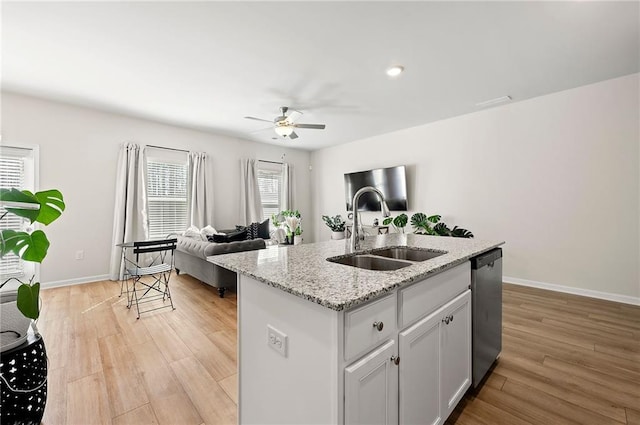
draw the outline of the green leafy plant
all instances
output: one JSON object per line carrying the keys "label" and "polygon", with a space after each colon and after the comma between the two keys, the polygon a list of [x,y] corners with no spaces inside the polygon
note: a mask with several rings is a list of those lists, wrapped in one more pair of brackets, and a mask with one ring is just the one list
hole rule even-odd
{"label": "green leafy plant", "polygon": [[398,232],[404,233],[404,226],[405,228],[408,222],[408,217],[407,215],[403,213],[395,217],[388,217],[383,220],[383,225],[387,225],[391,224],[396,230]]}
{"label": "green leafy plant", "polygon": [[[46,225],[56,220],[65,209],[65,205],[62,194],[57,190],[48,190],[35,193],[25,190],[14,189],[0,189],[0,205],[6,210],[0,217],[0,221],[9,214],[27,219],[32,224],[37,222]],[[11,252],[26,261],[41,263],[46,256],[50,243],[45,234],[42,230],[28,231],[18,231],[11,229],[0,230],[0,259]],[[36,320],[39,316],[39,298],[40,282],[33,282],[34,275],[26,282],[17,278],[13,277],[6,280],[0,284],[0,289],[8,283],[15,280],[20,283],[17,292],[17,306],[24,316]]]}
{"label": "green leafy plant", "polygon": [[325,215],[323,215],[322,218],[326,225],[334,232],[345,232],[346,222],[342,218],[340,214],[332,217]]}
{"label": "green leafy plant", "polygon": [[444,236],[468,238],[473,238],[474,236],[472,232],[466,229],[456,226],[452,229],[448,227],[445,223],[441,221],[442,216],[438,215],[427,216],[423,213],[419,212],[412,215],[411,220],[411,224],[414,229],[414,233],[419,234],[424,234],[438,236]]}

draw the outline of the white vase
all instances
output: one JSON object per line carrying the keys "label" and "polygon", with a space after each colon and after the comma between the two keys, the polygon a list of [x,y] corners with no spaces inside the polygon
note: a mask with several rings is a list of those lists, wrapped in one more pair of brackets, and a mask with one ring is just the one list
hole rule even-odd
{"label": "white vase", "polygon": [[331,239],[336,240],[340,240],[344,239],[345,235],[345,232],[343,231],[332,231],[331,238]]}
{"label": "white vase", "polygon": [[294,245],[297,245],[302,244],[303,240],[302,235],[295,235],[294,238]]}

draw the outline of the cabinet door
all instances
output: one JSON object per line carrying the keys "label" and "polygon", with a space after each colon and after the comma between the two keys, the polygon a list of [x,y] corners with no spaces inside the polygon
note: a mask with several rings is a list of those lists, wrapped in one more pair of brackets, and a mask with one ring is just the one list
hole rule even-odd
{"label": "cabinet door", "polygon": [[397,355],[395,340],[391,340],[345,369],[345,424],[397,424],[398,418],[398,368],[390,358]]}
{"label": "cabinet door", "polygon": [[443,422],[442,405],[440,394],[440,366],[441,362],[440,327],[445,325],[441,322],[443,315],[441,309],[421,320],[406,330],[400,333],[398,345],[400,361],[399,368],[400,377],[399,384],[399,414],[400,424],[423,424],[436,425]]}
{"label": "cabinet door", "polygon": [[446,419],[469,387],[471,382],[471,316],[470,312],[471,294],[468,290],[446,305],[440,310],[441,320],[440,332],[441,354],[441,395],[443,403],[443,417]]}

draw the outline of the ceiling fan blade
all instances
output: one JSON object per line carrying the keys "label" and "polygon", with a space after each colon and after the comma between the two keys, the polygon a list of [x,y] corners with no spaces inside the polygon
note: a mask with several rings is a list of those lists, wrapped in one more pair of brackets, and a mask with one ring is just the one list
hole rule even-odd
{"label": "ceiling fan blade", "polygon": [[312,129],[325,129],[326,126],[323,124],[293,124],[293,127],[299,128]]}
{"label": "ceiling fan blade", "polygon": [[252,134],[262,132],[268,130],[274,131],[273,130],[273,126],[269,126],[271,127],[267,127],[256,130],[249,132],[249,134]]}
{"label": "ceiling fan blade", "polygon": [[288,117],[287,115],[287,120],[289,123],[293,123],[303,115],[302,112],[295,110],[289,110],[291,111],[289,115]]}
{"label": "ceiling fan blade", "polygon": [[292,132],[289,136],[290,139],[295,139],[299,137],[295,132]]}
{"label": "ceiling fan blade", "polygon": [[271,123],[274,121],[259,118],[248,116],[247,116],[243,118],[253,120],[267,122]]}

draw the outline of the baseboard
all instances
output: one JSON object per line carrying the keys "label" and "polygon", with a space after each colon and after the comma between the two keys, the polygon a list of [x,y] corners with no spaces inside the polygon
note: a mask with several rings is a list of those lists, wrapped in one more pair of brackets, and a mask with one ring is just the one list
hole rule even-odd
{"label": "baseboard", "polygon": [[511,283],[519,285],[532,287],[554,291],[589,297],[628,304],[640,306],[640,297],[635,297],[624,295],[604,292],[586,289],[572,287],[554,284],[512,277],[503,276],[503,281],[507,283]]}
{"label": "baseboard", "polygon": [[109,280],[109,274],[104,275],[90,276],[71,279],[63,280],[48,282],[41,282],[41,288],[43,289],[59,287],[75,285],[94,282],[99,281]]}

